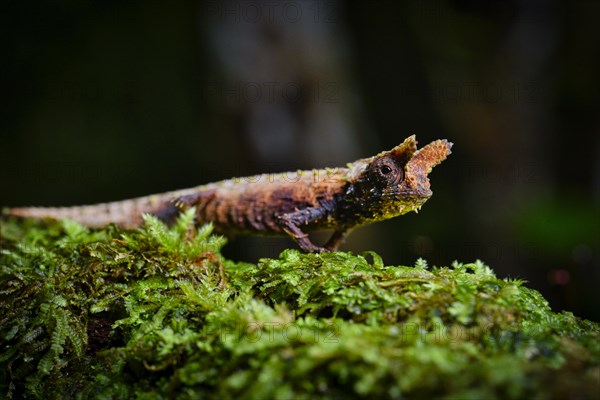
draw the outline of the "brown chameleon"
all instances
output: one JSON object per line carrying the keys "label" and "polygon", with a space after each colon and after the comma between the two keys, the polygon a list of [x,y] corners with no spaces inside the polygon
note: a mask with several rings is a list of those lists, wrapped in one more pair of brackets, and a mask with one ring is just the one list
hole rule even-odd
{"label": "brown chameleon", "polygon": [[[437,140],[418,150],[414,134],[394,148],[369,158],[359,159],[343,168],[325,169],[259,175],[242,178],[236,178],[186,189],[121,201],[93,205],[55,208],[37,207],[7,209],[4,214],[21,217],[71,219],[90,227],[98,227],[113,223],[126,228],[142,225],[142,213],[149,213],[168,223],[173,221],[182,210],[195,207],[197,224],[212,222],[216,232],[227,235],[244,234],[288,234],[306,252],[334,251],[353,228],[418,210],[432,196],[428,174],[451,153],[452,142]],[[313,244],[306,233],[316,229],[331,229],[335,232],[323,247]]]}

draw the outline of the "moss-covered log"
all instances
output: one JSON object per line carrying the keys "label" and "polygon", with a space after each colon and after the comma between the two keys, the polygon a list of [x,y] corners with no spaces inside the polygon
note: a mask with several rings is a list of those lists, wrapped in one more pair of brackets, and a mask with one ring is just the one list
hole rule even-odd
{"label": "moss-covered log", "polygon": [[15,398],[298,398],[393,398],[434,396],[438,398],[589,398],[597,395],[600,378],[600,326],[567,313],[553,313],[541,295],[518,280],[498,279],[490,268],[480,262],[431,268],[421,259],[413,266],[386,266],[377,253],[354,255],[349,253],[303,254],[294,250],[284,251],[278,259],[262,259],[258,264],[238,263],[224,259],[219,252],[226,240],[211,234],[211,226],[193,227],[191,209],[171,229],[149,217],[141,230],[125,231],[112,227],[94,232],[72,222],[2,221],[0,243],[0,395]]}

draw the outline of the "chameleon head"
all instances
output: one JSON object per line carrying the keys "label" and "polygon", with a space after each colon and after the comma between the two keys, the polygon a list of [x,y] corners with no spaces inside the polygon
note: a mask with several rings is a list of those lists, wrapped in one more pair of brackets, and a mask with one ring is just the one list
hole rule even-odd
{"label": "chameleon head", "polygon": [[445,140],[437,140],[418,150],[415,135],[409,137],[399,146],[370,158],[360,160],[350,165],[349,189],[346,195],[353,197],[352,201],[361,204],[361,218],[362,222],[387,219],[413,211],[418,211],[423,204],[432,196],[428,175],[434,167],[443,161],[451,152],[452,143]]}

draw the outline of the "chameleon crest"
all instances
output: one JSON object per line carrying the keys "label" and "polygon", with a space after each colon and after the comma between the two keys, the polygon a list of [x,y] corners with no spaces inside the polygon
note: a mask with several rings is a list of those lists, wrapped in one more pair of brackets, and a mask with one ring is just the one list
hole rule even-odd
{"label": "chameleon crest", "polygon": [[[236,178],[187,189],[122,201],[86,206],[51,208],[10,208],[6,214],[21,217],[46,218],[69,218],[91,227],[96,227],[112,223],[128,228],[136,227],[142,223],[142,213],[151,213],[166,222],[172,222],[182,210],[195,206],[196,219],[199,224],[211,222],[217,231],[226,235],[247,234],[286,234],[296,241],[305,252],[335,251],[349,232],[355,227],[405,214],[411,211],[417,211],[432,195],[428,174],[449,155],[452,144],[445,140],[437,140],[418,150],[415,136],[409,136],[401,145],[372,157],[358,160],[342,168],[259,175],[245,178]],[[313,244],[306,233],[316,229],[332,229],[334,233],[323,248]]]}

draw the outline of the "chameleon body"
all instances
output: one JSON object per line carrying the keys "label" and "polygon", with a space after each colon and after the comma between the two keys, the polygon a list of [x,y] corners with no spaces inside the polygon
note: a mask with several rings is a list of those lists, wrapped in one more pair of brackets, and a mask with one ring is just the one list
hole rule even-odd
{"label": "chameleon body", "polygon": [[[112,223],[128,228],[142,225],[142,213],[151,213],[166,222],[172,222],[182,210],[195,206],[198,224],[212,222],[217,232],[227,235],[244,234],[288,234],[306,252],[334,251],[353,228],[418,210],[432,196],[428,175],[432,169],[449,155],[452,144],[445,140],[437,140],[418,150],[415,137],[411,136],[398,146],[372,157],[358,160],[341,168],[259,175],[243,178],[236,178],[187,189],[115,202],[84,206],[56,208],[34,207],[9,209],[6,213],[13,216],[38,218],[71,219],[91,227],[98,227]],[[323,247],[312,244],[306,232],[316,229],[331,229],[335,232]]]}

